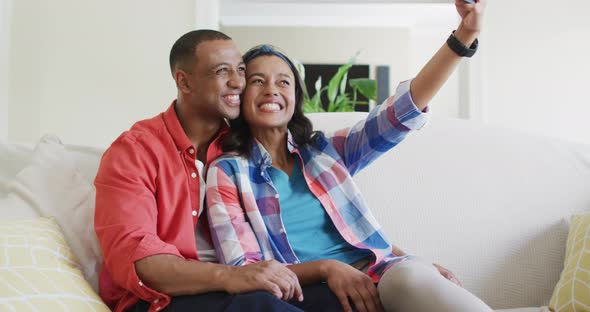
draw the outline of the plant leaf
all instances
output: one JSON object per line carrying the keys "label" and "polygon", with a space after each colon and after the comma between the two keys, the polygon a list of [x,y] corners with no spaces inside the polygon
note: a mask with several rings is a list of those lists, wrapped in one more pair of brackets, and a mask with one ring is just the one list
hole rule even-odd
{"label": "plant leaf", "polygon": [[375,101],[377,100],[377,84],[376,80],[365,78],[359,78],[355,79],[349,79],[349,83],[351,87],[359,92],[364,96],[369,99]]}
{"label": "plant leaf", "polygon": [[339,67],[338,71],[337,72],[330,80],[328,86],[328,98],[329,102],[333,104],[336,98],[338,90],[340,83],[343,78],[348,72],[352,66],[352,63],[348,63]]}
{"label": "plant leaf", "polygon": [[339,90],[340,94],[344,94],[347,84],[348,78],[348,72],[346,72],[343,77],[339,87]]}

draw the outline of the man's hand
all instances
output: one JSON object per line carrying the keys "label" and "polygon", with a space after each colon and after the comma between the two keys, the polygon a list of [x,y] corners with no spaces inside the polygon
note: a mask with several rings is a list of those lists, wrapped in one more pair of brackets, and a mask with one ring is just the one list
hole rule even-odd
{"label": "man's hand", "polygon": [[359,312],[380,312],[384,311],[379,296],[377,289],[370,277],[366,274],[347,264],[334,260],[328,260],[325,271],[325,279],[331,289],[340,301],[344,311],[349,312],[353,311],[348,299],[350,299]]}
{"label": "man's hand", "polygon": [[224,282],[224,288],[228,293],[233,294],[262,290],[270,292],[279,299],[288,300],[295,298],[300,301],[303,301],[303,295],[302,290],[296,275],[284,265],[274,260],[270,260],[239,267],[232,267]]}
{"label": "man's hand", "polygon": [[451,271],[437,264],[433,264],[443,277],[461,287],[462,287],[462,284]]}

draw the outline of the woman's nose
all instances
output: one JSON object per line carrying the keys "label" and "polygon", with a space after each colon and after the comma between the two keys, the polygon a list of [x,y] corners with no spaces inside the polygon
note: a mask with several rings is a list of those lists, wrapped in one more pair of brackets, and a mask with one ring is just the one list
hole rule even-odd
{"label": "woman's nose", "polygon": [[275,85],[271,83],[270,83],[265,86],[265,95],[272,95],[274,96],[278,95],[278,91]]}

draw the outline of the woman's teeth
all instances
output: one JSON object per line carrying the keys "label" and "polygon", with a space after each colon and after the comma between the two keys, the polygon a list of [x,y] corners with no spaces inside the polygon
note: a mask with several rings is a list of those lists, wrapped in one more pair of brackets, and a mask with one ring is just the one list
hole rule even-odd
{"label": "woman's teeth", "polygon": [[258,107],[262,110],[271,111],[279,111],[281,108],[279,104],[273,103],[266,103],[261,105]]}

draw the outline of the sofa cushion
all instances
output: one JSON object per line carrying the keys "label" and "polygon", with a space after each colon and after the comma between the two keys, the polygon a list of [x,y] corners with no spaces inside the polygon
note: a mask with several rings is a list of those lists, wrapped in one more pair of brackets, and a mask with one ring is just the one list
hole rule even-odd
{"label": "sofa cushion", "polygon": [[[30,164],[23,168],[8,185],[7,189],[8,195],[0,200],[1,210],[8,210],[9,219],[15,219],[15,213],[21,218],[25,211],[34,211],[37,216],[54,216],[61,227],[70,246],[82,265],[81,269],[94,289],[98,289],[98,273],[102,257],[93,225],[94,215],[95,191],[88,177],[80,172],[76,165],[77,161],[67,150],[57,137],[50,135],[43,137],[34,149]],[[2,211],[4,220],[6,212]]]}
{"label": "sofa cushion", "polygon": [[590,214],[581,214],[572,216],[571,228],[568,237],[566,249],[566,256],[564,264],[564,268],[561,274],[560,279],[555,288],[549,307],[554,311],[561,311],[565,312],[572,311],[576,311],[581,312],[586,311],[590,311]]}
{"label": "sofa cushion", "polygon": [[79,269],[79,262],[67,244],[58,226],[53,218],[39,218],[34,220],[24,220],[7,223],[0,223],[0,254],[4,255],[0,259],[0,311],[110,311],[87,282]]}

